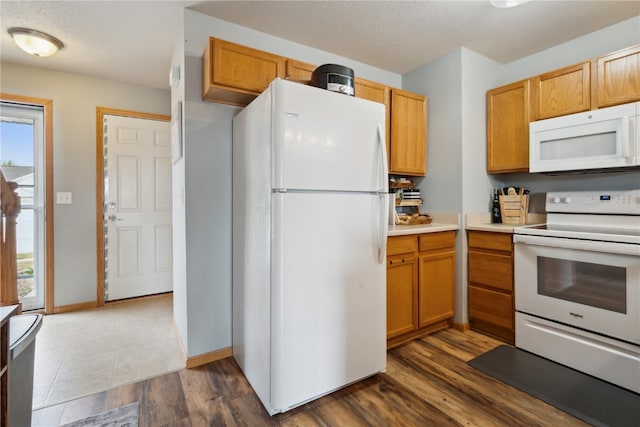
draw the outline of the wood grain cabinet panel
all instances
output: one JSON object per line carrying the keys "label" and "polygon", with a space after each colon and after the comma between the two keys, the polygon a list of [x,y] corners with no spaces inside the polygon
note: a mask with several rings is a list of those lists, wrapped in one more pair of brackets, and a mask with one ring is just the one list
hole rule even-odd
{"label": "wood grain cabinet panel", "polygon": [[537,76],[533,79],[534,109],[534,119],[538,120],[570,114],[589,110],[591,106],[591,65],[588,61],[583,63],[557,70]]}
{"label": "wood grain cabinet panel", "polygon": [[470,307],[469,317],[476,321],[480,321],[484,323],[485,329],[489,323],[509,331],[514,330],[514,320],[512,315],[513,307],[513,296],[502,292],[497,292],[493,290],[470,285],[469,288],[469,298],[473,303]]}
{"label": "wood grain cabinet panel", "polygon": [[390,161],[390,136],[391,132],[390,125],[390,117],[391,113],[390,104],[390,88],[382,84],[357,77],[356,77],[354,81],[355,96],[359,98],[366,99],[371,101],[380,103],[385,105],[385,142],[388,164]]}
{"label": "wood grain cabinet panel", "polygon": [[454,316],[455,308],[455,251],[438,251],[432,254],[421,255],[419,263],[419,327],[423,327],[428,326],[436,322],[449,319]]}
{"label": "wood grain cabinet panel", "polygon": [[387,242],[387,346],[392,347],[425,334],[449,327],[448,321],[454,316],[455,306],[455,231],[390,237]]}
{"label": "wood grain cabinet panel", "polygon": [[246,105],[269,86],[272,80],[285,77],[286,58],[276,55],[212,37],[211,36],[203,55],[203,99],[205,100],[242,106]]}
{"label": "wood grain cabinet panel", "polygon": [[490,90],[487,94],[487,173],[528,172],[529,168],[529,123],[531,119],[531,107],[530,90],[531,82],[527,79]]}
{"label": "wood grain cabinet panel", "polygon": [[415,235],[406,235],[402,236],[398,236],[390,237],[387,242],[387,256],[410,253],[416,253],[418,249],[418,241]]}
{"label": "wood grain cabinet panel", "polygon": [[631,102],[640,101],[640,45],[638,45],[596,58],[596,66],[597,104],[599,108]]}
{"label": "wood grain cabinet panel", "polygon": [[313,72],[318,66],[311,64],[296,60],[290,59],[286,59],[286,79],[295,81],[306,84],[310,82]]}
{"label": "wood grain cabinet panel", "polygon": [[512,234],[508,233],[480,232],[468,232],[468,245],[470,248],[475,247],[485,249],[507,252],[511,252],[513,238]]}
{"label": "wood grain cabinet panel", "polygon": [[513,268],[511,255],[502,255],[473,250],[469,249],[468,255],[469,271],[469,280],[474,283],[481,284],[508,291],[513,291]]}
{"label": "wood grain cabinet panel", "polygon": [[512,233],[496,233],[480,231],[468,231],[468,299],[470,324],[472,329],[488,334],[511,344],[515,343],[515,329],[514,324],[515,312],[514,307],[513,252]]}
{"label": "wood grain cabinet panel", "polygon": [[417,328],[417,304],[418,282],[418,268],[417,259],[414,254],[408,254],[405,256],[398,256],[390,257],[387,262],[387,340],[412,331]]}
{"label": "wood grain cabinet panel", "polygon": [[391,89],[391,111],[390,154],[389,173],[394,174],[416,176],[422,176],[426,175],[427,147],[427,100],[425,96],[398,89]]}

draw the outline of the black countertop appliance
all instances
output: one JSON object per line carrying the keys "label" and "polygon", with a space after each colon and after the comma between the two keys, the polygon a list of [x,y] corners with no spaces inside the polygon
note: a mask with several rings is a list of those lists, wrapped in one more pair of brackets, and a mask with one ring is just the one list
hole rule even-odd
{"label": "black countertop appliance", "polygon": [[352,69],[344,66],[333,64],[324,64],[314,70],[311,77],[311,85],[317,87],[331,91],[341,93],[352,96],[355,96],[354,82],[354,73]]}

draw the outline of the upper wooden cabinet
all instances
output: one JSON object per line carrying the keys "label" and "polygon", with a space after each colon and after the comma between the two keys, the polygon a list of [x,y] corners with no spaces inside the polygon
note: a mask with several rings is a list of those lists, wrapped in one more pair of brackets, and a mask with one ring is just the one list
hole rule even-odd
{"label": "upper wooden cabinet", "polygon": [[[216,38],[211,37],[203,54],[203,100],[211,101],[240,106],[245,106],[269,86],[272,80],[279,77],[302,83],[309,83],[313,72],[318,66],[293,59],[283,57]],[[382,84],[357,77],[353,80],[357,97],[384,104],[386,108],[385,127],[385,138],[390,174],[421,176],[426,174],[427,121],[425,96],[398,89],[392,89]]]}
{"label": "upper wooden cabinet", "polygon": [[390,117],[391,113],[390,108],[390,91],[389,87],[379,83],[356,77],[354,81],[355,96],[361,98],[380,103],[385,105],[386,112],[385,125],[385,139],[388,164],[390,160],[390,135],[391,131],[390,126]]}
{"label": "upper wooden cabinet", "polygon": [[315,65],[292,59],[286,59],[286,79],[306,84],[310,82],[313,71],[318,67]]}
{"label": "upper wooden cabinet", "polygon": [[528,172],[529,166],[529,122],[554,117],[632,102],[640,101],[640,45],[628,48],[596,58],[590,61],[566,67],[487,91],[487,173]]}
{"label": "upper wooden cabinet", "polygon": [[203,99],[218,102],[242,106],[246,105],[269,86],[271,81],[277,77],[285,78],[286,58],[266,52],[250,48],[223,40],[211,37],[203,55]]}
{"label": "upper wooden cabinet", "polygon": [[599,57],[595,59],[597,96],[597,105],[599,108],[621,104],[640,100],[640,45],[632,47]]}
{"label": "upper wooden cabinet", "polygon": [[391,89],[391,111],[390,116],[391,124],[390,139],[390,151],[389,173],[394,174],[416,176],[424,176],[426,172],[427,132],[427,98],[422,95],[398,89]]}
{"label": "upper wooden cabinet", "polygon": [[530,80],[524,80],[487,91],[487,173],[496,173],[529,171],[529,124],[531,120],[530,103]]}
{"label": "upper wooden cabinet", "polygon": [[585,111],[591,109],[591,65],[589,61],[540,75],[533,78],[533,96],[534,120],[538,120]]}

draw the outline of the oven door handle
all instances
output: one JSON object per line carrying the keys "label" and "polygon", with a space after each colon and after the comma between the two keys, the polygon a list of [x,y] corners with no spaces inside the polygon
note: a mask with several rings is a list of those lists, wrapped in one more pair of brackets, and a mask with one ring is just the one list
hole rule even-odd
{"label": "oven door handle", "polygon": [[513,239],[514,243],[519,243],[531,245],[555,248],[560,248],[587,251],[636,256],[640,256],[640,245],[611,242],[607,242],[587,240],[559,238],[539,236],[535,236],[514,234]]}

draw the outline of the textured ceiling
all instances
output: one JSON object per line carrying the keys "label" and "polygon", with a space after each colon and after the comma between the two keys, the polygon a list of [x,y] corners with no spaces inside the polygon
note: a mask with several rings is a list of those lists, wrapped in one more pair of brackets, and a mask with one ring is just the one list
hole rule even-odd
{"label": "textured ceiling", "polygon": [[[171,55],[182,21],[181,8],[188,7],[196,11],[282,38],[323,50],[399,74],[404,73],[462,46],[504,64],[635,16],[640,15],[640,1],[533,1],[514,9],[495,9],[486,1],[154,1],[0,1],[0,21],[2,29],[0,51],[2,61],[26,64],[167,89]],[[23,53],[12,42],[6,30],[14,26],[24,26],[47,32],[61,39],[67,46],[51,58],[34,58]]]}

